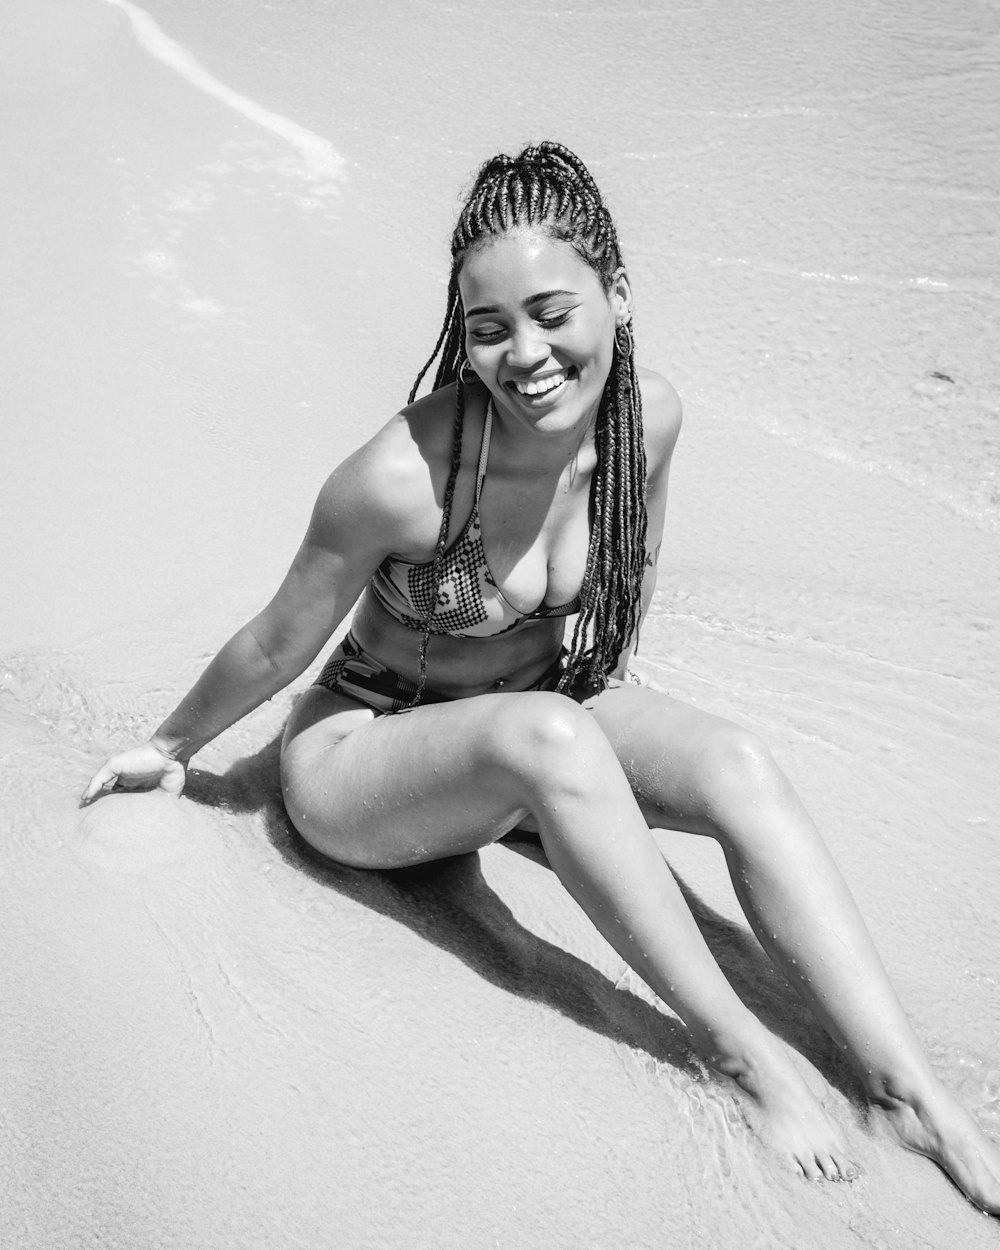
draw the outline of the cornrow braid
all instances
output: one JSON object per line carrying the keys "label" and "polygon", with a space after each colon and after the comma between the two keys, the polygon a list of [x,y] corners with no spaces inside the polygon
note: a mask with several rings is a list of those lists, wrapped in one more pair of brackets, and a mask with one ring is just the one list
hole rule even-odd
{"label": "cornrow braid", "polygon": [[[592,176],[578,156],[560,144],[545,142],[527,147],[514,158],[501,153],[484,163],[462,208],[451,241],[452,266],[444,321],[434,349],[415,380],[409,399],[412,403],[423,379],[437,359],[434,390],[455,382],[456,402],[450,466],[431,574],[432,584],[439,587],[450,529],[454,491],[461,460],[466,384],[460,377],[465,335],[458,278],[467,253],[512,229],[532,227],[571,245],[609,291],[623,265],[615,225]],[[579,682],[601,690],[638,626],[646,553],[646,461],[643,438],[641,400],[629,332],[627,352],[616,342],[613,361],[601,399],[595,431],[596,464],[591,485],[592,526],[578,614],[558,690],[569,694]],[[426,684],[426,659],[438,595],[431,595],[422,623],[417,692],[409,706],[419,704]]]}

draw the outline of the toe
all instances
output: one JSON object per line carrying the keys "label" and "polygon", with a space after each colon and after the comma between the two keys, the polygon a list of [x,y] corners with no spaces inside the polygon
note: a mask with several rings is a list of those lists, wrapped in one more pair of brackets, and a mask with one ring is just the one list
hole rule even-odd
{"label": "toe", "polygon": [[841,1179],[852,1182],[860,1178],[862,1171],[861,1167],[856,1163],[849,1159],[843,1159],[838,1163]]}
{"label": "toe", "polygon": [[829,1181],[839,1181],[841,1178],[841,1173],[837,1161],[830,1155],[817,1154],[817,1164],[824,1178]]}
{"label": "toe", "polygon": [[811,1181],[818,1181],[824,1179],[824,1174],[815,1156],[803,1154],[796,1159],[799,1168],[804,1178]]}

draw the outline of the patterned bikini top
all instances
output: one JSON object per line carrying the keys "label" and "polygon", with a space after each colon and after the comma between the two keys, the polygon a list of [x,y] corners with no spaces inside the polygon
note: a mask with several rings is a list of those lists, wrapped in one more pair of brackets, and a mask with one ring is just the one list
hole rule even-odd
{"label": "patterned bikini top", "polygon": [[528,620],[569,616],[580,610],[579,594],[569,603],[553,607],[542,605],[530,613],[522,613],[507,601],[490,572],[483,547],[479,508],[488,457],[493,418],[492,399],[487,408],[478,467],[474,504],[467,523],[443,557],[439,582],[434,572],[433,560],[416,563],[392,556],[386,557],[373,576],[370,586],[378,601],[393,618],[410,628],[422,630],[424,617],[431,600],[437,598],[430,628],[432,633],[463,637],[488,637],[503,633]]}

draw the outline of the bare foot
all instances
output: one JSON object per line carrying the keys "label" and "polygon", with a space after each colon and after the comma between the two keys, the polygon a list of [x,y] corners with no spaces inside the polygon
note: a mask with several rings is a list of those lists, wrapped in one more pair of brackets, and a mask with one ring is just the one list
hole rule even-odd
{"label": "bare foot", "polygon": [[874,1104],[873,1112],[904,1147],[928,1157],[940,1166],[972,1203],[989,1214],[1000,1215],[1000,1148],[983,1133],[972,1117],[936,1079],[926,1092],[916,1096]]}
{"label": "bare foot", "polygon": [[741,1061],[720,1064],[720,1069],[733,1078],[742,1092],[741,1104],[750,1126],[760,1139],[809,1180],[852,1181],[860,1175],[860,1168],[851,1158],[842,1136],[791,1061],[781,1052],[780,1045],[776,1042],[763,1052]]}

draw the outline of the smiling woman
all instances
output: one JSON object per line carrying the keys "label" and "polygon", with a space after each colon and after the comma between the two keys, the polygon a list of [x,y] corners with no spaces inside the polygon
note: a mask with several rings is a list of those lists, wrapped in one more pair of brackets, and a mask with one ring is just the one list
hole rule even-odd
{"label": "smiling woman", "polygon": [[[579,679],[599,686],[611,670],[623,675],[622,653],[636,632],[640,612],[649,606],[653,577],[645,578],[646,600],[641,604],[647,555],[647,468],[641,390],[634,360],[631,330],[632,298],[613,221],[590,174],[577,156],[558,145],[545,144],[524,150],[515,161],[503,154],[484,163],[453,232],[451,281],[445,321],[433,356],[442,352],[435,383],[438,389],[456,376],[464,339],[469,374],[482,380],[515,439],[517,424],[546,439],[534,452],[559,473],[570,463],[578,477],[580,448],[589,437],[597,461],[591,474],[594,506],[603,523],[591,527],[580,590],[581,606],[559,690],[566,691]],[[448,541],[447,525],[464,424],[465,387],[458,387],[452,461],[436,555],[440,561]],[[662,519],[669,449],[655,479],[662,488],[649,496]],[[433,628],[434,610],[427,609],[419,662],[421,683],[425,678],[427,639]],[[573,554],[549,552],[544,573],[563,567]],[[650,374],[646,390],[657,384]]]}
{"label": "smiling woman", "polygon": [[[572,382],[574,417],[584,408],[594,420],[612,363],[615,328],[626,325],[631,315],[631,291],[623,268],[617,271],[612,288],[607,292],[593,269],[559,241],[528,228],[505,233],[486,249],[478,249],[460,270],[459,287],[465,314],[469,362],[482,381],[529,414],[549,411],[563,385]],[[571,419],[570,409],[561,406],[562,422]],[[549,283],[567,282],[573,285],[548,287]],[[546,289],[534,291],[539,283]]]}
{"label": "smiling woman", "polygon": [[[657,826],[707,835],[722,845],[737,895],[761,944],[853,1062],[876,1115],[903,1145],[933,1157],[982,1208],[1000,1213],[1000,1156],[933,1074],[890,985],[857,908],[809,817],[762,741],[736,726],[623,678],[655,581],[670,461],[680,425],[679,402],[669,383],[635,366],[631,292],[612,219],[580,159],[557,144],[543,144],[484,164],[455,229],[444,327],[404,409],[328,478],[292,567],[268,606],[229,641],[150,741],[111,758],[86,789],[88,801],[107,788],[182,788],[184,765],[200,747],[302,673],[357,602],[353,625],[287,721],[280,775],[288,815],[304,838],[330,859],[361,868],[398,867],[474,851],[521,827],[538,833],[552,868],[607,940],[685,1022],[694,1045],[740,1098],[753,1127],[790,1168],[812,1179],[847,1180],[858,1174],[852,1152],[784,1047],[745,1006],[719,969],[649,831]],[[437,358],[432,393],[416,401],[416,387]],[[566,620],[577,618],[565,650]]]}

